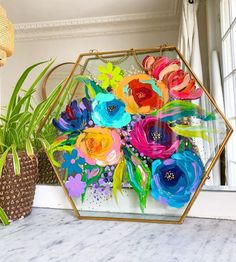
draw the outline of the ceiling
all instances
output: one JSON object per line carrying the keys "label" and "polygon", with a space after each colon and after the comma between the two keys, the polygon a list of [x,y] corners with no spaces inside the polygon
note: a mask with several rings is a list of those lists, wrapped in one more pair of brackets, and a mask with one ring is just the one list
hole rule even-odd
{"label": "ceiling", "polygon": [[6,10],[9,18],[13,23],[26,23],[46,21],[71,19],[104,16],[125,15],[129,14],[154,12],[158,14],[163,18],[171,12],[176,13],[179,1],[175,0],[100,0],[91,0],[87,1],[79,0],[42,0],[38,1],[32,0],[1,0],[1,3]]}

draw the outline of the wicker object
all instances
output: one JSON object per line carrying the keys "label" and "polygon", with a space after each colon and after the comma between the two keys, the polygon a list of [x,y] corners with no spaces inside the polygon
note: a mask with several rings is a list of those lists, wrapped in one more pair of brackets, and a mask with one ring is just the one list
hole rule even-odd
{"label": "wicker object", "polygon": [[14,48],[14,29],[12,24],[7,18],[6,12],[4,8],[1,5],[0,8],[0,66],[3,66],[6,62],[6,58],[12,55]]}
{"label": "wicker object", "polygon": [[36,157],[30,159],[25,152],[18,153],[21,169],[21,173],[18,177],[14,174],[12,154],[8,155],[7,159],[2,175],[0,179],[0,205],[6,213],[10,220],[16,220],[22,217],[24,217],[30,214],[32,209],[33,201],[35,193],[37,174],[38,169],[37,166],[37,161]]}
{"label": "wicker object", "polygon": [[59,184],[57,177],[51,164],[45,152],[43,151],[37,153],[38,163],[38,167],[39,173],[37,181],[37,184],[41,184],[54,185]]}

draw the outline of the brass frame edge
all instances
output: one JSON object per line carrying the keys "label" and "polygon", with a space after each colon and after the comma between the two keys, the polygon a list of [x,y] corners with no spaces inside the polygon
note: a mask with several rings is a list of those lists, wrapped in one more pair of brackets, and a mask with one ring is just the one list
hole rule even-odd
{"label": "brass frame edge", "polygon": [[67,64],[76,64],[73,62],[65,62],[60,64],[59,64],[55,66],[51,69],[50,70],[44,78],[41,85],[41,92],[43,100],[45,100],[47,98],[46,89],[46,84],[48,79],[55,70],[60,67]]}

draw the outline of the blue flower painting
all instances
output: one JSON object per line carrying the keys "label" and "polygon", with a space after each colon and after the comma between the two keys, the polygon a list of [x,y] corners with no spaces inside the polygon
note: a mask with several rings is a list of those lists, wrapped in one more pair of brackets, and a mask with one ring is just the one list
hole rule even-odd
{"label": "blue flower painting", "polygon": [[75,100],[70,103],[71,104],[66,106],[66,111],[62,112],[60,117],[58,121],[55,119],[53,119],[53,124],[59,131],[64,132],[70,132],[83,131],[86,126],[91,119],[91,109],[90,102],[85,98],[84,98],[81,103],[82,104],[78,105],[76,100]]}
{"label": "blue flower painting", "polygon": [[151,193],[155,200],[157,200],[169,206],[179,208],[185,205],[190,199],[191,195],[198,187],[203,175],[204,171],[202,162],[197,154],[187,149],[186,151],[173,154],[171,157],[163,161],[159,159],[154,161],[152,164],[151,192]]}
{"label": "blue flower painting", "polygon": [[83,165],[85,162],[84,158],[79,158],[78,155],[78,151],[75,149],[74,149],[71,154],[65,153],[63,154],[64,162],[62,164],[62,168],[64,168],[68,170],[68,174],[70,175],[80,173],[82,172],[80,165]]}
{"label": "blue flower painting", "polygon": [[131,120],[131,118],[130,114],[125,111],[125,104],[120,100],[116,98],[113,94],[107,93],[108,94],[99,93],[94,99],[93,103],[92,104],[92,119],[96,125],[101,126],[115,128],[120,128],[127,125]]}

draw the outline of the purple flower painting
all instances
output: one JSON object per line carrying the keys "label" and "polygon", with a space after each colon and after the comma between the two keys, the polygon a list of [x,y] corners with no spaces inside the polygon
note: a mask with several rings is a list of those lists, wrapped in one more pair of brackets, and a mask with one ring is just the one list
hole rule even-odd
{"label": "purple flower painting", "polygon": [[75,177],[71,176],[69,178],[65,185],[68,191],[70,196],[73,197],[77,197],[77,198],[81,196],[84,192],[85,191],[86,183],[82,181],[82,177],[81,174],[77,174]]}

